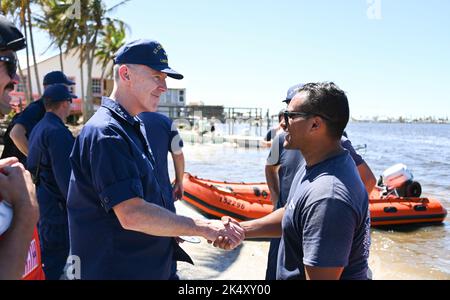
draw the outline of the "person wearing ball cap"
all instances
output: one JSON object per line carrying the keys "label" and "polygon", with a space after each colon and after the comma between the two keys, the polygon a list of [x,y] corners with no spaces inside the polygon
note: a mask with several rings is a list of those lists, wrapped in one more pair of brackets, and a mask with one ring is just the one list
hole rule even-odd
{"label": "person wearing ball cap", "polygon": [[69,88],[64,84],[52,84],[44,92],[42,99],[46,112],[44,116],[36,125],[31,133],[29,141],[29,151],[27,161],[27,167],[34,178],[40,210],[39,233],[41,241],[42,259],[45,274],[47,279],[54,280],[60,279],[69,253],[69,238],[66,203],[71,170],[69,158],[74,142],[74,138],[69,130],[64,124],[70,113],[72,99],[77,97],[69,92]]}
{"label": "person wearing ball cap", "polygon": [[[13,143],[7,144],[5,142],[5,147],[4,154],[11,155],[17,156],[22,163],[26,165],[26,157],[28,154],[28,139],[34,127],[43,117],[46,112],[42,98],[32,102],[17,116],[14,119],[11,123],[11,127],[9,136],[12,142]],[[67,78],[67,77],[62,71],[51,71],[44,76],[43,83],[44,93],[48,86],[55,84],[64,84],[68,86],[74,85],[76,83]]]}
{"label": "person wearing ball cap", "polygon": [[[1,226],[4,232],[0,234],[0,279],[44,279],[40,261],[39,241],[35,228],[39,215],[39,211],[35,193],[35,189],[29,172],[19,163],[17,158],[0,159],[0,204],[2,211],[0,215],[0,223],[7,222]],[[0,115],[2,116],[10,111],[8,93],[18,81],[17,70],[17,60],[15,52],[25,48],[26,42],[21,32],[5,17],[0,15]]]}
{"label": "person wearing ball cap", "polygon": [[78,256],[81,263],[79,279],[170,279],[173,260],[184,260],[192,263],[191,259],[178,245],[175,238],[179,236],[200,236],[210,241],[214,241],[220,236],[228,238],[234,248],[243,238],[243,231],[238,225],[214,220],[194,219],[177,215],[169,210],[170,201],[158,180],[155,156],[148,140],[144,123],[136,116],[143,112],[155,112],[159,103],[160,95],[167,90],[166,78],[182,79],[183,75],[169,67],[167,54],[159,42],[152,40],[136,40],[125,45],[119,49],[114,58],[114,87],[110,97],[103,97],[101,106],[84,127],[76,139],[70,158],[72,169],[67,205],[70,235],[70,254]]}

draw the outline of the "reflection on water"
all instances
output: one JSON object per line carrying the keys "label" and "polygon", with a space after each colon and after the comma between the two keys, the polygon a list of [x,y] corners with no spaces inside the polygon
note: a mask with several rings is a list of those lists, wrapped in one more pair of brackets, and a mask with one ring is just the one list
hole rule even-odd
{"label": "reflection on water", "polygon": [[[439,199],[446,209],[450,211],[450,125],[420,124],[387,124],[353,123],[348,126],[348,135],[354,145],[367,144],[367,149],[361,153],[376,175],[381,174],[383,170],[396,163],[404,163],[412,170],[415,180],[422,184],[423,195]],[[403,226],[387,229],[372,229],[372,242],[370,264],[375,279],[450,279],[450,220],[448,216],[443,225],[425,226]],[[232,146],[208,144],[202,145],[191,145],[187,144],[184,150],[186,161],[186,171],[200,177],[219,180],[255,182],[265,181],[264,172],[264,165],[268,150],[233,148]],[[265,264],[265,260],[260,263]]]}

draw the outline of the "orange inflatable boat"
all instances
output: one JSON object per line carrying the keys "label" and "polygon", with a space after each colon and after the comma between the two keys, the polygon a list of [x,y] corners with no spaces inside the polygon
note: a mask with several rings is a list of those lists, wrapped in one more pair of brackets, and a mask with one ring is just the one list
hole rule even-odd
{"label": "orange inflatable boat", "polygon": [[[220,182],[196,178],[189,173],[185,173],[183,182],[184,190],[183,200],[204,214],[215,217],[229,216],[239,221],[251,220],[262,217],[270,213],[273,209],[268,192],[267,185],[261,184],[230,183],[226,182]],[[265,192],[263,197],[262,189],[263,187]],[[261,192],[254,192],[256,188]]]}
{"label": "orange inflatable boat", "polygon": [[[266,183],[243,183],[223,182],[204,179],[193,176],[189,173],[185,173],[183,185],[185,191],[183,200],[204,214],[215,217],[230,216],[240,221],[258,218],[266,215],[273,211],[273,207],[270,201],[270,194]],[[378,190],[371,193],[369,200],[369,206],[372,226],[379,226],[400,224],[429,223],[443,222],[447,214],[446,210],[437,199],[418,197],[397,197],[393,195],[383,196]]]}

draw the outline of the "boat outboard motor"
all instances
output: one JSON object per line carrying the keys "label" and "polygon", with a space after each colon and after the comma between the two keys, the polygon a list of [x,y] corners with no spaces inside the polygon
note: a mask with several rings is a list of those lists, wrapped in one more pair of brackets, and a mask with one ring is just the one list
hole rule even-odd
{"label": "boat outboard motor", "polygon": [[422,191],[420,183],[416,181],[413,181],[413,175],[406,165],[400,163],[392,166],[384,171],[381,177],[383,185],[386,187],[388,192],[394,191],[398,196],[403,197],[420,197]]}

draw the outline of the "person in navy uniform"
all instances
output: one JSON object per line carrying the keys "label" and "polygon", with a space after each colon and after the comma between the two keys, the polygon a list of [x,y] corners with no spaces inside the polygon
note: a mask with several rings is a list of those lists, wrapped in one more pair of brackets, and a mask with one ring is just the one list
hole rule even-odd
{"label": "person in navy uniform", "polygon": [[[0,159],[0,200],[8,202],[12,210],[13,217],[6,232],[0,236],[0,280],[17,280],[22,277],[34,231],[39,215],[39,211],[35,193],[35,189],[31,179],[31,174],[19,163],[17,158],[13,157],[10,158]],[[18,82],[17,69],[17,58],[15,52],[25,48],[27,43],[21,32],[16,28],[14,24],[1,15],[0,16],[0,116],[10,111],[8,90],[10,92],[12,86]]]}
{"label": "person in navy uniform", "polygon": [[76,139],[70,158],[72,168],[67,205],[69,222],[70,242],[70,254],[79,259],[80,265],[80,279],[169,279],[171,275],[172,261],[181,259],[192,262],[189,257],[176,243],[175,236],[201,236],[212,242],[222,235],[236,246],[243,237],[243,230],[236,224],[224,223],[219,220],[194,219],[177,215],[170,211],[171,201],[165,194],[159,179],[156,159],[145,133],[145,127],[137,115],[147,111],[156,111],[161,94],[167,90],[166,81],[167,75],[177,80],[184,77],[169,67],[166,53],[159,42],[151,40],[137,40],[122,46],[114,56],[114,86],[111,96],[102,98],[102,105],[84,127]]}
{"label": "person in navy uniform", "polygon": [[[29,147],[28,142],[29,137],[34,127],[43,117],[46,112],[42,98],[30,103],[20,115],[13,121],[9,136],[13,142],[13,144],[7,147],[11,147],[18,148],[16,152],[20,152],[23,154],[19,158],[22,163],[26,166],[26,156],[28,156]],[[45,75],[43,80],[44,92],[49,85],[56,84],[64,84],[68,86],[74,85],[75,83],[67,78],[67,77],[62,71],[52,71]]]}
{"label": "person in navy uniform", "polygon": [[34,177],[40,210],[40,217],[38,226],[41,245],[43,267],[47,279],[52,280],[60,279],[69,253],[68,223],[66,206],[70,175],[71,171],[69,159],[74,142],[74,138],[69,130],[65,125],[66,118],[69,116],[72,99],[77,97],[71,93],[65,84],[53,84],[46,89],[42,98],[46,111],[44,117],[37,123],[30,136],[29,147],[29,154],[27,160],[27,168]]}
{"label": "person in navy uniform", "polygon": [[[156,174],[167,199],[170,199],[168,209],[175,213],[176,211],[174,202],[182,198],[183,194],[183,181],[185,161],[183,151],[182,153],[183,142],[173,121],[163,114],[155,112],[142,112],[139,116],[145,127],[146,135],[155,158],[156,166]],[[175,175],[175,179],[172,187],[168,171],[168,153],[170,152],[173,163]],[[175,280],[180,279],[176,273],[178,267],[175,260],[172,269],[171,279]]]}

